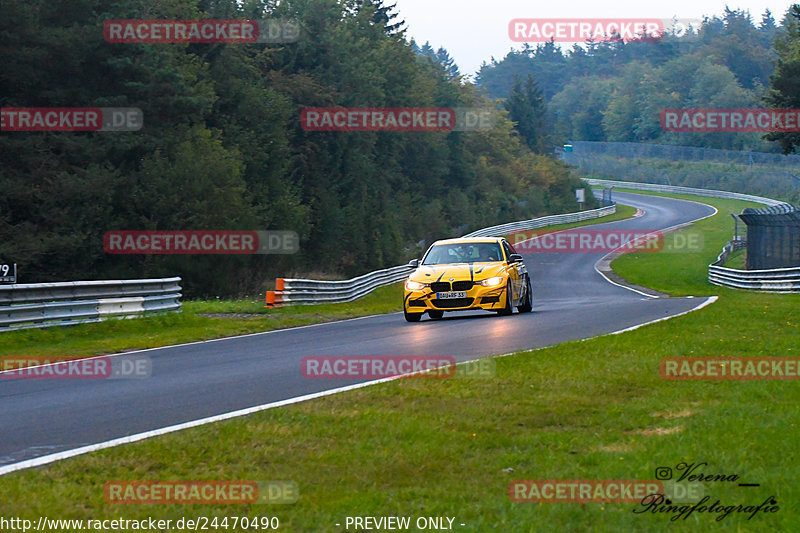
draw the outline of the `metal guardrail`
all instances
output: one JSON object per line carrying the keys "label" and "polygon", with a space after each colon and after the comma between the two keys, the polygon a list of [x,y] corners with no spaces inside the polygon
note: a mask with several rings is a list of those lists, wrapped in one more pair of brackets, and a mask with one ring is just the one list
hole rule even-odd
{"label": "metal guardrail", "polygon": [[109,316],[131,317],[150,312],[180,310],[181,304],[179,300],[181,296],[180,277],[158,279],[117,280],[21,284],[0,286],[0,331],[66,325],[100,321]]}
{"label": "metal guardrail", "polygon": [[723,248],[716,261],[709,266],[708,275],[709,282],[715,285],[736,288],[783,293],[800,292],[800,267],[758,270],[745,270],[733,269],[722,266],[727,260],[728,255],[734,251],[746,247],[746,240],[729,241]]}
{"label": "metal guardrail", "polygon": [[276,283],[276,291],[268,291],[266,299],[267,307],[278,307],[282,305],[301,304],[336,303],[348,302],[356,299],[379,287],[401,281],[408,277],[409,269],[407,265],[398,266],[371,272],[349,280],[337,281],[325,281],[306,279],[293,279],[277,278]]}
{"label": "metal guardrail", "polygon": [[763,270],[754,270],[746,271],[727,268],[713,264],[709,266],[708,281],[716,285],[734,288],[784,293],[800,292],[800,267]]}
{"label": "metal guardrail", "polygon": [[608,180],[588,178],[580,178],[590,185],[610,187],[616,187],[657,192],[666,192],[682,194],[688,194],[711,197],[750,201],[765,204],[769,206],[789,206],[789,204],[778,200],[752,195],[727,191],[677,186],[613,180]]}
{"label": "metal guardrail", "polygon": [[[405,280],[410,273],[408,265],[402,265],[368,273],[353,279],[340,281],[325,281],[306,279],[294,279],[276,278],[276,291],[268,291],[266,295],[266,307],[279,307],[284,305],[301,304],[336,303],[352,301],[379,287]],[[463,236],[472,237],[503,236],[514,231],[538,228],[558,224],[582,221],[606,216],[616,212],[616,204],[602,208],[580,212],[549,216],[499,225],[481,229]]]}
{"label": "metal guardrail", "polygon": [[[785,293],[792,292],[800,292],[800,266],[796,267],[759,270],[741,270],[728,268],[722,266],[731,252],[745,246],[745,240],[727,242],[716,261],[708,266],[708,279],[711,284],[735,288]],[[726,191],[693,188],[676,186],[583,178],[589,185],[608,186],[662,192],[681,193],[712,197],[751,201],[765,204],[771,207],[764,211],[780,213],[791,212],[795,209],[785,202],[763,197]]]}
{"label": "metal guardrail", "polygon": [[717,260],[709,266],[720,266],[724,265],[727,260],[729,254],[735,251],[746,247],[746,240],[740,239],[730,241],[723,247],[722,252],[718,255]]}
{"label": "metal guardrail", "polygon": [[515,231],[534,229],[558,224],[578,222],[602,217],[616,213],[616,205],[609,206],[596,209],[573,213],[554,215],[504,224],[478,230],[463,236],[466,237],[476,237],[503,236]]}

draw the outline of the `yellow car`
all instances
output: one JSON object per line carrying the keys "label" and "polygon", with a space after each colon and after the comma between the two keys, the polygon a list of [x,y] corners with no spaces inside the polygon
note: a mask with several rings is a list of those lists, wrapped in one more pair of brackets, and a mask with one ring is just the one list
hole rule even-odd
{"label": "yellow car", "polygon": [[532,312],[533,294],[530,278],[522,258],[505,239],[493,237],[439,240],[433,243],[421,260],[413,259],[408,266],[415,269],[405,282],[403,307],[405,319],[410,322],[417,322],[426,311],[432,319],[440,319],[445,311],[482,309],[496,312],[500,315],[510,315],[516,306],[520,312]]}

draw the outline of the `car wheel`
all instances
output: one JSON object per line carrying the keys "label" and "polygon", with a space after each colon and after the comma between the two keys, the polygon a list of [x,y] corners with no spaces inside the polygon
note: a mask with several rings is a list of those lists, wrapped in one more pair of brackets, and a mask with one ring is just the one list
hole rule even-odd
{"label": "car wheel", "polygon": [[404,316],[406,321],[409,322],[419,322],[423,313],[411,313],[407,312],[404,308]]}
{"label": "car wheel", "polygon": [[444,311],[438,310],[430,310],[429,309],[428,314],[431,319],[440,319],[443,317]]}
{"label": "car wheel", "polygon": [[529,276],[526,276],[525,293],[525,300],[517,308],[520,313],[525,313],[533,311],[533,292]]}
{"label": "car wheel", "polygon": [[513,300],[511,292],[511,285],[510,280],[507,284],[505,294],[506,292],[506,298],[505,307],[497,311],[499,316],[507,316],[513,314]]}

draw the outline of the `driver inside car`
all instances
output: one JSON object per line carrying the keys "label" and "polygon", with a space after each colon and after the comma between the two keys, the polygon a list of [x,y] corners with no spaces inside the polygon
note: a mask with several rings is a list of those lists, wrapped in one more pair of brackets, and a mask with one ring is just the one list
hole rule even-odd
{"label": "driver inside car", "polygon": [[482,246],[480,249],[480,260],[483,262],[497,261],[499,260],[496,256],[496,247],[491,245],[487,246]]}

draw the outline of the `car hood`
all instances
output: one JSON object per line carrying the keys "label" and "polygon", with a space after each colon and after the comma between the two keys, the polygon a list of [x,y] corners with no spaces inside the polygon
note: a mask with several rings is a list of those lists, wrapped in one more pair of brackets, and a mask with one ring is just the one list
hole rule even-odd
{"label": "car hood", "polygon": [[429,283],[437,281],[448,281],[452,278],[457,281],[460,280],[470,280],[479,281],[505,273],[505,265],[500,262],[492,262],[488,263],[476,263],[468,264],[464,263],[440,265],[421,266],[409,276],[409,279],[422,283]]}

